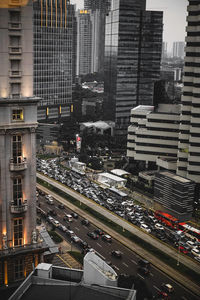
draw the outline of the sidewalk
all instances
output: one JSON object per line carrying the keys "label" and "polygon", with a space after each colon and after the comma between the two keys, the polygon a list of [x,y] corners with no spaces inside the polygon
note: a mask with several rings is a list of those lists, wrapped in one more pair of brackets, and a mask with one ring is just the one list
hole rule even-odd
{"label": "sidewalk", "polygon": [[64,239],[63,242],[62,242],[58,244],[57,245],[60,250],[60,253],[55,256],[52,262],[53,264],[53,265],[57,266],[66,267],[74,269],[82,269],[82,265],[73,258],[68,252],[71,251],[77,251],[77,249],[72,247],[74,246],[73,245],[69,243],[67,243]]}

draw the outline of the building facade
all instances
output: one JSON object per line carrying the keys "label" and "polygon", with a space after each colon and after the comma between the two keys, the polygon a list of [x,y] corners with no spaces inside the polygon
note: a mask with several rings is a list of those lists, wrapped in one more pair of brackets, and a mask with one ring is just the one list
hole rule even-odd
{"label": "building facade", "polygon": [[104,103],[105,119],[115,121],[116,125],[116,135],[122,135],[127,134],[127,128],[129,123],[130,109],[140,104],[145,105],[152,105],[153,97],[154,82],[159,78],[160,70],[160,65],[162,46],[162,12],[156,11],[145,11],[146,1],[131,0],[119,1],[112,0],[111,4],[111,8],[106,19],[105,48],[105,96]]}
{"label": "building facade", "polygon": [[72,98],[72,26],[73,6],[69,5],[69,0],[63,1],[48,0],[45,2],[37,0],[33,4],[33,39],[34,55],[33,60],[34,70],[34,82],[33,89],[35,95],[41,98],[38,109],[38,120],[43,121],[48,120],[49,122],[58,120],[61,118],[66,118],[70,117]]}
{"label": "building facade", "polygon": [[91,15],[91,11],[89,10],[78,10],[77,17],[77,74],[78,76],[85,75],[91,73],[91,65],[92,45],[92,28]]}
{"label": "building facade", "polygon": [[200,172],[199,168],[200,164],[200,95],[199,91],[200,85],[200,48],[198,43],[200,35],[198,24],[198,19],[200,15],[200,5],[199,1],[189,1],[188,10],[188,15],[187,19],[188,21],[186,42],[185,55],[185,61],[183,81],[182,107],[180,121],[178,152],[177,173],[179,175],[195,181],[195,182],[200,183]]}
{"label": "building facade", "polygon": [[192,216],[193,209],[194,193],[195,187],[195,183],[190,180],[166,171],[155,173],[154,190],[154,194],[155,208],[169,213],[177,218],[180,222],[190,220]]}
{"label": "building facade", "polygon": [[33,59],[33,50],[32,37],[33,33],[32,20],[32,0],[27,6],[21,7],[15,7],[7,9],[0,9],[0,31],[1,37],[4,42],[0,44],[0,60],[1,64],[0,73],[0,285],[7,285],[12,282],[20,280],[24,278],[32,271],[33,265],[37,265],[42,259],[44,249],[36,229],[36,151],[35,138],[37,123],[37,108],[38,98],[33,98],[33,64],[31,63]]}
{"label": "building facade", "polygon": [[172,104],[159,104],[157,108],[155,108],[152,106],[143,106],[141,105],[131,110],[131,124],[128,128],[127,156],[136,160],[146,162],[146,168],[151,161],[151,167],[154,163],[154,165],[162,169],[163,168],[175,172],[177,165],[178,143],[179,126],[180,114],[180,105]]}

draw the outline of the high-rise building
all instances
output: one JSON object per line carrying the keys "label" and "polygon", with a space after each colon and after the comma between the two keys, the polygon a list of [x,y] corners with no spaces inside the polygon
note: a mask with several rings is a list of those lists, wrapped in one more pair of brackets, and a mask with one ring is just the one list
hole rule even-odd
{"label": "high-rise building", "polygon": [[96,10],[98,9],[103,11],[107,10],[109,6],[110,0],[84,0],[84,8],[86,9],[93,10],[91,11]]}
{"label": "high-rise building", "polygon": [[84,8],[87,9],[91,10],[92,33],[92,42],[91,71],[92,73],[99,72],[103,72],[104,68],[104,64],[105,32],[105,21],[106,15],[109,9],[109,2],[111,1],[105,0],[84,0]]}
{"label": "high-rise building", "polygon": [[42,259],[44,248],[36,229],[36,150],[35,139],[37,123],[37,108],[38,98],[33,97],[33,29],[32,18],[33,10],[32,1],[25,7],[0,8],[0,31],[2,44],[0,42],[0,61],[1,65],[0,70],[0,285],[7,285],[12,282],[23,279],[32,271],[33,265],[37,265]]}
{"label": "high-rise building", "polygon": [[173,45],[173,57],[182,58],[182,59],[184,58],[184,54],[185,42],[181,41],[176,41],[178,42],[174,42]]}
{"label": "high-rise building", "polygon": [[76,9],[76,5],[72,5],[70,6],[71,8],[72,26],[72,83],[75,83],[76,79],[76,72],[77,66],[76,68],[77,60],[77,26]]}
{"label": "high-rise building", "polygon": [[46,120],[50,121],[56,121],[60,118],[65,118],[70,117],[70,113],[72,101],[72,23],[73,7],[69,5],[69,0],[63,1],[48,0],[44,2],[45,1],[36,0],[33,4],[33,24],[34,36],[33,40],[34,54],[34,85],[33,87],[35,95],[41,98],[38,109],[38,121],[42,121]]}
{"label": "high-rise building", "polygon": [[200,94],[199,90],[200,86],[200,66],[199,62],[200,52],[200,48],[198,42],[200,35],[198,28],[198,20],[200,16],[200,9],[199,11],[200,2],[196,0],[192,1],[189,1],[187,22],[188,21],[186,42],[185,55],[185,61],[183,83],[182,107],[180,119],[179,138],[178,151],[177,174],[193,180],[196,182],[200,183],[200,168],[199,170],[200,162]]}
{"label": "high-rise building", "polygon": [[127,156],[137,161],[144,161],[147,167],[150,163],[151,167],[156,168],[156,164],[161,169],[166,169],[175,172],[177,166],[178,138],[180,114],[180,104],[158,104],[158,107],[141,105],[131,110],[131,124],[128,128]]}
{"label": "high-rise building", "polygon": [[169,213],[175,217],[181,222],[186,221],[191,219],[193,210],[193,206],[195,187],[195,183],[190,180],[169,172],[167,171],[163,171],[155,174],[154,190],[154,194],[155,208],[156,209]]}
{"label": "high-rise building", "polygon": [[78,10],[77,17],[77,75],[85,75],[91,73],[91,65],[92,45],[92,28],[91,15],[91,11],[89,10]]}
{"label": "high-rise building", "polygon": [[105,114],[104,118],[113,120],[116,124],[116,135],[123,135],[127,133],[127,128],[129,124],[130,109],[140,104],[145,105],[152,105],[153,99],[154,82],[159,78],[160,72],[160,65],[162,46],[162,12],[156,11],[145,11],[146,1],[130,0],[112,0],[109,13],[106,19],[105,48],[105,89],[104,110]]}
{"label": "high-rise building", "polygon": [[162,45],[162,59],[168,58],[167,57],[167,42],[163,42]]}

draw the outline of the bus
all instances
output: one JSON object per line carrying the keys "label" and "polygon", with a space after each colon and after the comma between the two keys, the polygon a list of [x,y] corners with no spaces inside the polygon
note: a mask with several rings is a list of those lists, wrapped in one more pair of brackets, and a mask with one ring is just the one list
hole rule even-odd
{"label": "bus", "polygon": [[107,189],[107,190],[110,195],[116,198],[116,200],[121,201],[126,201],[128,199],[128,195],[125,193],[119,190],[114,187],[110,188]]}
{"label": "bus", "polygon": [[193,240],[200,241],[200,230],[187,224],[183,222],[184,223],[179,223],[179,230],[183,231],[185,235],[186,236],[191,239]]}
{"label": "bus", "polygon": [[173,229],[178,229],[179,227],[179,223],[178,219],[174,217],[167,213],[160,211],[158,211],[158,210],[154,212],[154,216],[157,220],[161,222],[165,225]]}

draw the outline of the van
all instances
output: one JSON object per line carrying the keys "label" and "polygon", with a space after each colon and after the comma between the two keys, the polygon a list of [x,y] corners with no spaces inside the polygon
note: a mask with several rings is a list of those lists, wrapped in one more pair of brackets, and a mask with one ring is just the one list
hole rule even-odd
{"label": "van", "polygon": [[65,215],[63,219],[68,222],[72,222],[73,220],[73,219],[72,215],[68,214],[66,215]]}

